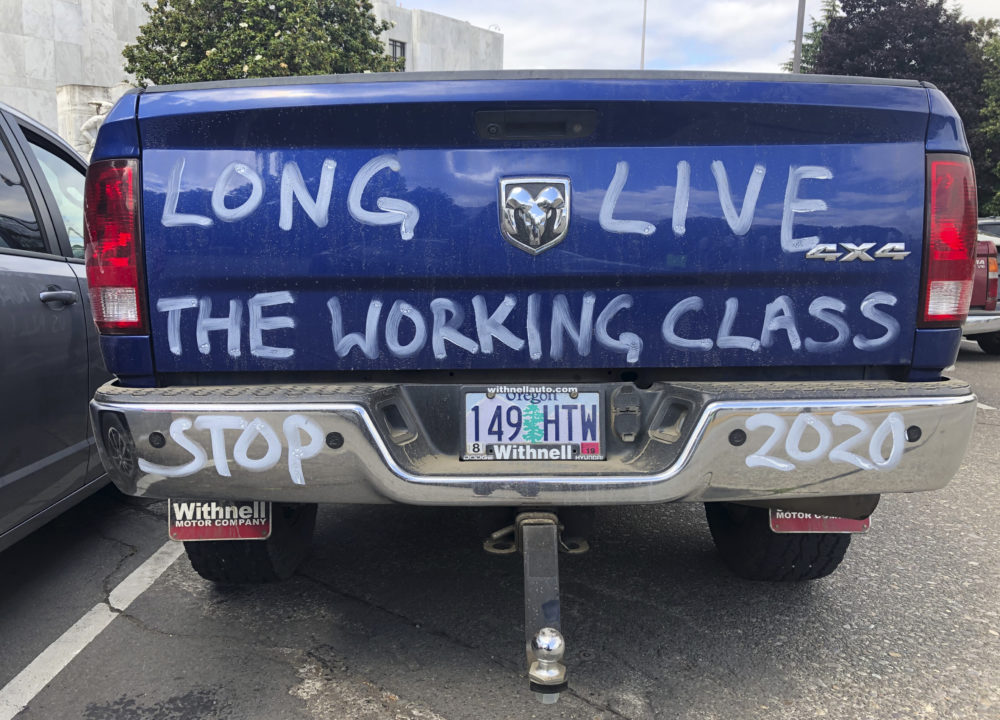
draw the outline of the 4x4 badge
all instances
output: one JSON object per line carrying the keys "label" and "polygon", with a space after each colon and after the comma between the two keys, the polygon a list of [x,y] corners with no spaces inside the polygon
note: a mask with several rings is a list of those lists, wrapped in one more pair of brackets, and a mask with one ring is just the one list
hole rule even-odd
{"label": "4x4 badge", "polygon": [[506,177],[500,180],[499,189],[500,229],[505,239],[514,246],[531,254],[535,255],[556,245],[564,239],[568,230],[570,214],[570,180],[563,177],[532,177]]}
{"label": "4x4 badge", "polygon": [[886,243],[872,254],[868,254],[877,244],[872,242],[857,244],[841,242],[838,249],[837,244],[819,244],[809,249],[805,256],[806,259],[819,259],[828,262],[851,262],[857,260],[864,262],[870,262],[885,258],[895,260],[902,260],[912,253],[905,249],[905,243],[894,242]]}

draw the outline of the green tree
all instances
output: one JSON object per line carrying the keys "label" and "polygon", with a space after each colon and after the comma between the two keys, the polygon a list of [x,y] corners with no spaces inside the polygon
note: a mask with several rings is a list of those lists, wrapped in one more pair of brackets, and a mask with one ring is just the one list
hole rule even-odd
{"label": "green tree", "polygon": [[986,45],[997,36],[998,20],[973,21],[963,18],[960,10],[948,8],[945,0],[838,0],[839,11],[830,18],[817,39],[812,39],[810,73],[897,78],[929,81],[938,87],[954,105],[964,123],[980,189],[981,211],[985,209],[982,200],[993,197],[1000,188],[998,180],[987,166],[988,142],[983,132],[984,83],[997,62],[985,52]]}
{"label": "green tree", "polygon": [[983,160],[978,165],[977,179],[980,186],[979,200],[982,215],[1000,216],[1000,37],[993,37],[984,45],[984,54],[987,60],[988,70],[983,85],[984,106],[981,115],[982,120],[979,129],[985,150]]}
{"label": "green tree", "polygon": [[[822,44],[822,38],[832,19],[838,15],[839,9],[837,0],[823,0],[822,13],[819,19],[811,17],[811,28],[803,34],[802,52],[800,62],[800,73],[813,73],[817,55]],[[794,64],[794,47],[793,50],[793,57],[781,66],[787,72],[793,72]]]}
{"label": "green tree", "polygon": [[401,70],[403,66],[386,54],[378,35],[391,26],[374,18],[369,0],[158,0],[143,3],[148,19],[135,42],[124,49],[125,69],[142,85],[263,77]]}
{"label": "green tree", "polygon": [[540,407],[536,404],[530,404],[525,407],[523,413],[521,437],[526,441],[532,443],[537,443],[543,440],[544,434],[543,421],[544,423],[543,413]]}

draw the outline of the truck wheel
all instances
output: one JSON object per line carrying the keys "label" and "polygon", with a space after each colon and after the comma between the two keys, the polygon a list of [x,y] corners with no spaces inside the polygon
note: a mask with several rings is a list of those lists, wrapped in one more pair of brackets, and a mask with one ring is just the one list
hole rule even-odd
{"label": "truck wheel", "polygon": [[307,555],[310,546],[315,525],[317,510],[317,504],[284,504],[274,503],[272,507],[272,534],[267,540],[185,542],[185,550],[193,568],[203,579],[222,584],[242,584],[272,582],[286,579],[292,575]]}
{"label": "truck wheel", "polygon": [[1000,355],[1000,332],[995,332],[991,333],[987,333],[975,336],[976,341],[984,352],[991,355]]}
{"label": "truck wheel", "polygon": [[714,542],[725,563],[736,575],[751,580],[778,581],[798,581],[822,578],[833,572],[842,561],[851,539],[850,534],[825,533],[803,534],[778,534],[770,530],[768,509],[721,502],[705,504],[708,522]]}

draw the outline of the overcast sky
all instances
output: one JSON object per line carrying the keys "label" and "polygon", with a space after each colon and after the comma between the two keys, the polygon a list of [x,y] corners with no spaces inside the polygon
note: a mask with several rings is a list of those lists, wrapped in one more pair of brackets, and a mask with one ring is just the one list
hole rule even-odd
{"label": "overcast sky", "polygon": [[[427,10],[464,20],[481,27],[497,29],[504,34],[504,69],[540,68],[627,69],[639,67],[643,0],[510,0],[485,2],[465,0],[402,0],[403,7]],[[798,0],[648,0],[646,47],[646,68],[778,72],[783,62],[791,57]],[[1000,0],[962,0],[959,4],[968,18],[1000,17]],[[821,0],[806,0],[806,29],[811,15],[820,14]]]}

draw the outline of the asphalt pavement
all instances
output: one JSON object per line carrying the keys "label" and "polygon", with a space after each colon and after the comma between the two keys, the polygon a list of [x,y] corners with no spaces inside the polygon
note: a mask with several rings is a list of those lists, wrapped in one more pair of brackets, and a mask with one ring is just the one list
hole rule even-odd
{"label": "asphalt pavement", "polygon": [[[162,720],[177,718],[350,718],[388,720],[520,718],[689,718],[1000,719],[1000,409],[1000,361],[965,342],[953,375],[972,382],[981,402],[975,434],[962,470],[945,490],[883,499],[867,535],[854,538],[845,563],[829,579],[794,585],[747,582],[733,577],[717,559],[700,504],[598,509],[589,554],[561,557],[563,620],[571,687],[556,706],[542,706],[529,694],[523,664],[521,558],[482,552],[482,514],[466,510],[346,506],[321,508],[313,554],[298,574],[285,584],[220,589],[198,578],[182,555],[86,642],[16,716],[21,719]],[[64,647],[66,633],[94,608],[118,607],[115,591],[166,543],[165,503],[124,498],[109,487],[0,555],[0,689],[43,654]]]}

